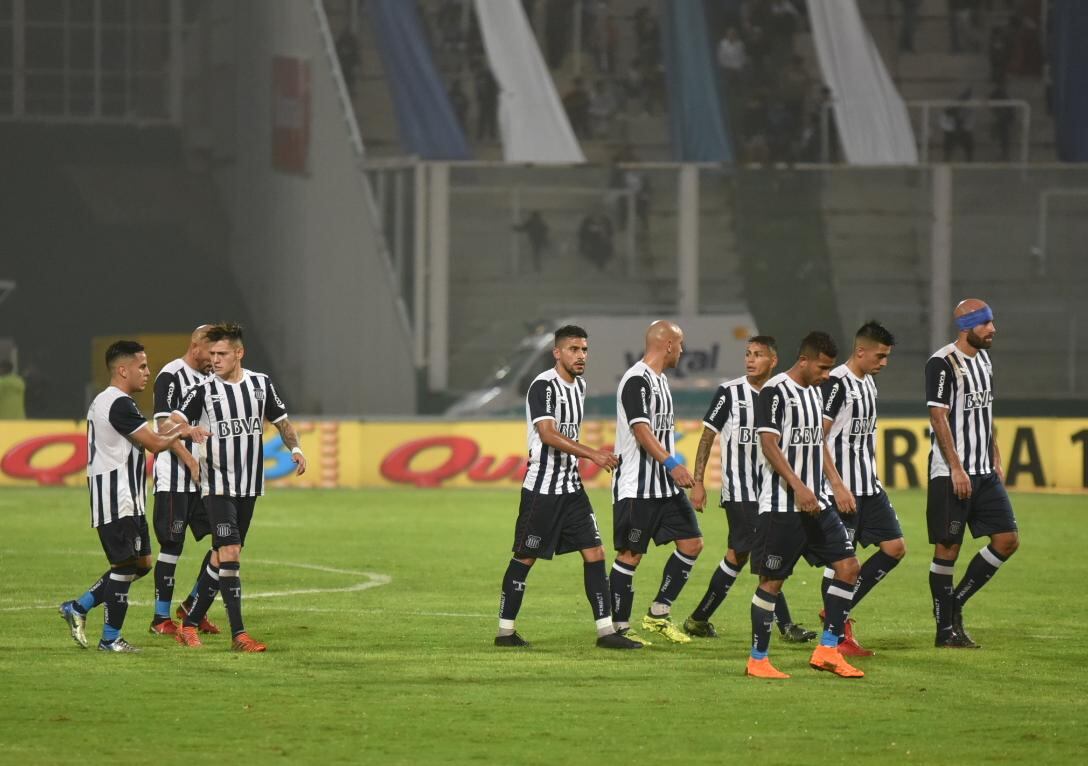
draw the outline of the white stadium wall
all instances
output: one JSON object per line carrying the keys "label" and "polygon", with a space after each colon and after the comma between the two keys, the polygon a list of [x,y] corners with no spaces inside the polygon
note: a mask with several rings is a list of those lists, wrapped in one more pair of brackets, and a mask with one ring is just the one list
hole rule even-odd
{"label": "white stadium wall", "polygon": [[[313,3],[299,0],[244,0],[216,18],[204,18],[205,51],[200,73],[190,82],[205,93],[204,103],[227,107],[213,112],[199,136],[209,143],[231,222],[231,263],[265,346],[275,357],[274,368],[293,411],[320,414],[414,413],[416,406],[416,383],[410,331],[374,216],[369,188],[358,169],[359,154],[340,101],[339,80],[328,55]],[[289,58],[288,81],[309,68],[309,115],[295,103],[283,103],[283,71],[274,77],[274,61]],[[274,111],[273,91],[281,93]],[[309,131],[289,130],[292,123]]]}

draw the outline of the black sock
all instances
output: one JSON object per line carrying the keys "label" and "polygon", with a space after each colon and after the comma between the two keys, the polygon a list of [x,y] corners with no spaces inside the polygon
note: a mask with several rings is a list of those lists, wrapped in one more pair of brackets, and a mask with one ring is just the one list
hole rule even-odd
{"label": "black sock", "polygon": [[210,554],[209,552],[208,563],[199,575],[196,588],[196,597],[192,599],[191,606],[183,621],[186,626],[198,627],[208,611],[220,589],[220,570],[210,564]]}
{"label": "black sock", "polygon": [[612,603],[612,617],[616,631],[629,627],[634,598],[633,581],[636,566],[618,561],[613,562],[609,580]]}
{"label": "black sock", "polygon": [[962,609],[963,604],[976,592],[986,584],[1007,559],[996,552],[990,544],[983,548],[972,558],[960,583],[954,591],[955,609]]}
{"label": "black sock", "polygon": [[106,579],[105,591],[103,599],[104,609],[104,617],[103,640],[110,642],[116,640],[120,635],[127,612],[129,591],[132,582],[135,578],[135,566],[130,566],[114,568]]}
{"label": "black sock", "polygon": [[609,586],[604,560],[592,562],[584,562],[584,583],[586,595],[590,605],[596,625],[598,635],[604,635],[614,632],[611,616],[611,608]]}
{"label": "black sock", "polygon": [[651,614],[662,616],[669,613],[671,605],[678,597],[686,582],[695,563],[695,559],[685,556],[678,551],[674,551],[667,561],[664,567],[659,592],[651,607]]}
{"label": "black sock", "polygon": [[724,600],[739,574],[740,567],[725,557],[715,569],[706,593],[690,617],[698,621],[707,621]]}
{"label": "black sock", "polygon": [[170,611],[175,585],[175,575],[177,563],[181,551],[163,548],[159,554],[154,567],[155,591],[155,621],[170,619]]}
{"label": "black sock", "polygon": [[869,557],[861,568],[854,594],[852,608],[856,609],[857,604],[899,563],[898,559],[879,550]]}
{"label": "black sock", "polygon": [[953,589],[954,560],[935,558],[931,562],[929,580],[934,609],[934,614],[939,638],[952,632],[953,620],[952,610],[954,598]]}
{"label": "black sock", "polygon": [[775,620],[778,624],[780,631],[784,632],[787,627],[792,624],[792,616],[784,592],[779,592],[775,607]]}
{"label": "black sock", "polygon": [[503,577],[500,599],[499,626],[499,635],[510,635],[514,633],[514,622],[522,604],[527,579],[531,566],[512,558]]}
{"label": "black sock", "polygon": [[236,637],[245,631],[242,615],[242,590],[240,576],[240,562],[234,561],[220,562],[219,572],[220,576],[219,588],[230,625],[232,637]]}
{"label": "black sock", "polygon": [[837,646],[840,638],[844,633],[846,621],[850,612],[855,584],[845,582],[836,578],[830,585],[824,598],[825,618],[823,635],[820,643],[827,646]]}
{"label": "black sock", "polygon": [[775,612],[775,606],[779,596],[766,591],[762,588],[757,588],[752,601],[751,612],[751,618],[753,637],[751,656],[756,659],[764,658],[768,655]]}

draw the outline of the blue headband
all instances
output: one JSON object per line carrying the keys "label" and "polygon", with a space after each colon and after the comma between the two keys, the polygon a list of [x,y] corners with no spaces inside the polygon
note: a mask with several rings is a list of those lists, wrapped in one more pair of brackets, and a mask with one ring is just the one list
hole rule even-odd
{"label": "blue headband", "polygon": [[967,331],[977,326],[985,324],[993,320],[993,313],[989,305],[968,313],[960,317],[955,320],[958,329],[962,331]]}

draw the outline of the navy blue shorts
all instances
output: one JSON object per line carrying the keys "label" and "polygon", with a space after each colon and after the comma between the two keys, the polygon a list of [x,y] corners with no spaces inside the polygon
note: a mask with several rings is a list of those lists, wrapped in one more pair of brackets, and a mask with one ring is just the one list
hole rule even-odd
{"label": "navy blue shorts", "polygon": [[759,506],[758,502],[728,501],[723,501],[722,506],[726,512],[728,523],[728,547],[738,553],[750,553],[754,548],[758,540],[758,530]]}
{"label": "navy blue shorts", "polygon": [[752,553],[752,571],[771,580],[784,580],[790,576],[798,560],[803,556],[810,565],[830,565],[838,561],[853,557],[855,552],[847,532],[836,510],[828,507],[815,514],[799,512],[766,512],[759,515],[759,540]]}
{"label": "navy blue shorts", "polygon": [[1019,530],[1006,489],[995,473],[983,475],[969,475],[973,493],[965,501],[955,497],[950,476],[930,478],[927,499],[927,521],[930,544],[957,545],[962,543],[967,527],[974,538]]}
{"label": "navy blue shorts", "polygon": [[903,533],[897,515],[885,491],[881,489],[877,495],[855,496],[858,510],[853,514],[838,514],[856,546],[866,547],[870,545],[878,545],[883,542],[903,538]]}
{"label": "navy blue shorts", "polygon": [[671,497],[651,499],[625,498],[615,502],[613,508],[614,545],[616,550],[625,550],[635,553],[646,553],[651,537],[657,546],[673,541],[683,539],[701,538],[702,534],[693,508],[685,493],[681,492]]}
{"label": "navy blue shorts", "polygon": [[536,493],[522,487],[521,497],[512,550],[516,558],[551,559],[554,555],[594,548],[603,545],[594,513],[587,495],[583,489],[573,493],[551,495]]}

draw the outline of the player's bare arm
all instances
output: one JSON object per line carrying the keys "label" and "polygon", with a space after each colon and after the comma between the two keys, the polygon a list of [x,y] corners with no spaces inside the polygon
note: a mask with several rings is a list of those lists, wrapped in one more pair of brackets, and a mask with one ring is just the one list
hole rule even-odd
{"label": "player's bare arm", "polygon": [[[647,423],[643,422],[637,422],[632,427],[632,432],[640,446],[656,461],[663,464],[672,456],[655,436]],[[677,485],[685,489],[693,487],[693,481],[691,475],[683,465],[677,465],[669,472]]]}
{"label": "player's bare arm", "polygon": [[941,407],[929,406],[931,429],[935,436],[939,448],[949,468],[953,490],[957,498],[963,500],[969,498],[971,494],[971,484],[956,451],[948,419],[948,409]]}
{"label": "player's bare arm", "polygon": [[296,475],[300,476],[305,473],[307,466],[307,462],[305,457],[301,450],[299,437],[293,425],[288,418],[284,418],[273,424],[279,432],[284,444],[291,452],[291,459],[296,465]]}
{"label": "player's bare arm", "polygon": [[714,440],[717,435],[713,430],[704,426],[699,445],[695,462],[692,488],[690,499],[694,508],[700,513],[704,510],[706,502],[706,493],[703,481],[706,467],[712,450]]}
{"label": "player's bare arm", "polygon": [[1004,484],[1005,480],[1005,474],[999,449],[996,439],[994,439],[993,442],[992,456],[994,469],[1000,481]]}
{"label": "player's bare arm", "polygon": [[[169,450],[180,459],[186,467],[195,481],[199,482],[200,476],[199,462],[191,452],[184,446],[180,440],[172,442]],[[168,417],[162,416],[156,419],[157,430],[161,434],[169,428],[165,425],[172,422]]]}
{"label": "player's bare arm", "polygon": [[548,446],[574,456],[592,461],[600,467],[610,472],[618,465],[618,458],[613,453],[592,448],[582,444],[563,435],[556,427],[555,421],[550,419],[544,419],[535,424],[542,443]]}
{"label": "player's bare arm", "polygon": [[[129,435],[130,439],[138,445],[155,454],[171,449],[173,445],[179,443],[179,439],[190,436],[193,429],[187,424],[177,424],[165,431],[156,433],[149,428],[141,427]],[[182,445],[182,450],[188,453]]]}
{"label": "player's bare arm", "polygon": [[785,479],[787,483],[794,492],[797,505],[799,510],[806,513],[814,514],[819,511],[819,502],[812,490],[806,486],[793,471],[781,450],[778,441],[778,434],[771,432],[763,432],[759,434],[763,453],[774,471]]}
{"label": "player's bare arm", "polygon": [[834,421],[824,418],[823,423],[823,429],[824,439],[822,447],[823,453],[823,463],[824,473],[831,487],[836,505],[839,511],[846,514],[856,513],[857,508],[856,499],[853,494],[845,485],[834,463],[828,444],[828,438]]}

